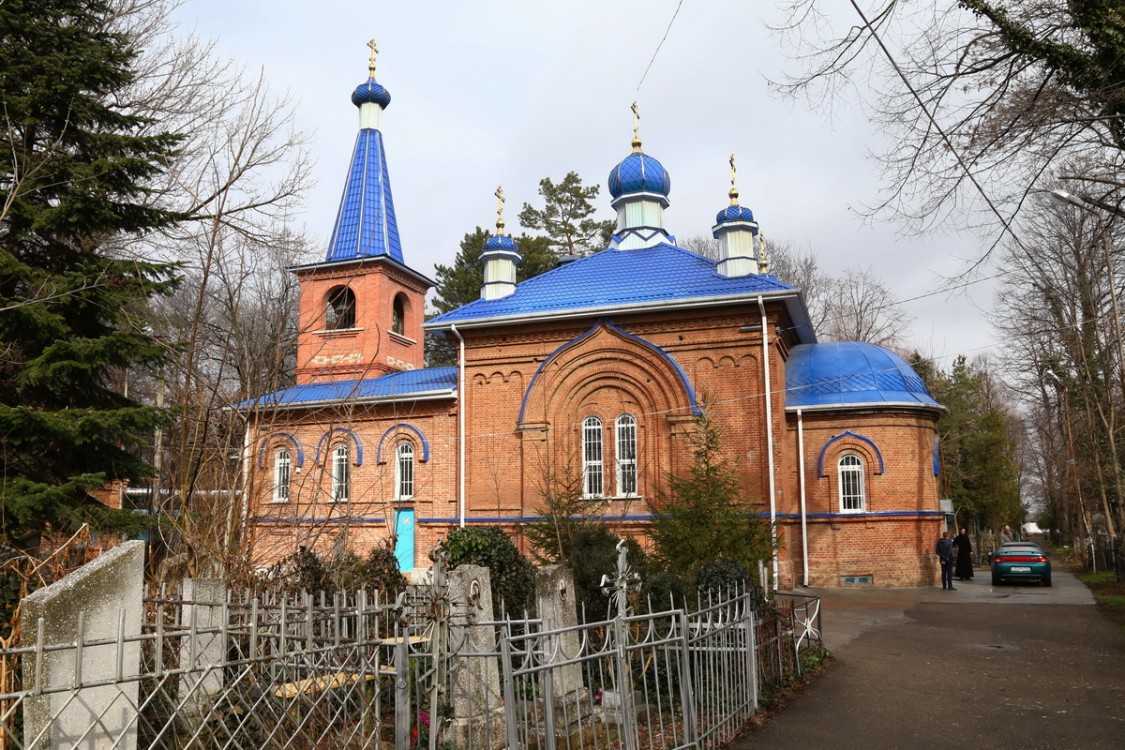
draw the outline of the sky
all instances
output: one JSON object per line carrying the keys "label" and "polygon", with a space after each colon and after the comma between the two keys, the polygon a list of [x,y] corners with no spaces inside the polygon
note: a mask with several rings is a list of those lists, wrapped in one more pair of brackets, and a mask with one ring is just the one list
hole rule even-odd
{"label": "sky", "polygon": [[814,252],[823,270],[836,276],[847,268],[868,269],[894,291],[913,323],[906,345],[946,363],[959,353],[972,357],[994,351],[994,334],[987,322],[991,288],[979,283],[956,295],[934,292],[978,257],[987,243],[968,235],[903,236],[895,223],[870,221],[856,209],[879,200],[879,167],[870,157],[882,141],[860,105],[837,104],[831,111],[771,93],[767,83],[799,68],[766,25],[782,20],[774,4],[716,0],[475,0],[389,1],[187,0],[176,16],[182,32],[214,39],[220,53],[240,61],[252,75],[262,70],[272,91],[295,98],[297,124],[310,132],[316,184],[296,222],[303,225],[321,254],[326,251],[357,129],[357,113],[350,92],[367,78],[368,40],[374,38],[379,48],[377,79],[393,96],[381,123],[405,263],[433,279],[434,263],[451,265],[466,231],[495,226],[495,187],[505,188],[507,230],[518,235],[517,213],[525,201],[538,205],[538,182],[576,171],[586,183],[600,185],[597,218],[613,219],[605,184],[609,171],[629,153],[633,122],[630,104],[637,100],[645,152],[662,162],[673,180],[665,226],[680,239],[710,234],[716,213],[728,204],[729,154],[736,155],[741,203],[752,208],[766,238]]}

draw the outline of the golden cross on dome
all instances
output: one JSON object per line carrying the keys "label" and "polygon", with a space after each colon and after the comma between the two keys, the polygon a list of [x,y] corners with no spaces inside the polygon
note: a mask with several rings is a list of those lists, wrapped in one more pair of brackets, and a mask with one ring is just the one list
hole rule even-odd
{"label": "golden cross on dome", "polygon": [[375,40],[371,39],[367,44],[371,51],[369,61],[369,69],[370,77],[374,78],[376,70],[376,57],[379,51]]}
{"label": "golden cross on dome", "polygon": [[635,152],[641,150],[641,141],[639,135],[639,115],[638,104],[635,100],[631,106],[634,121],[632,146]]}
{"label": "golden cross on dome", "polygon": [[502,186],[498,186],[494,194],[498,200],[497,205],[497,219],[496,224],[497,230],[497,234],[504,234],[505,223],[503,217],[503,210],[505,202]]}
{"label": "golden cross on dome", "polygon": [[730,170],[730,182],[731,186],[728,194],[731,200],[731,205],[736,205],[739,193],[736,187],[736,173],[735,158],[733,153],[731,153],[729,158]]}

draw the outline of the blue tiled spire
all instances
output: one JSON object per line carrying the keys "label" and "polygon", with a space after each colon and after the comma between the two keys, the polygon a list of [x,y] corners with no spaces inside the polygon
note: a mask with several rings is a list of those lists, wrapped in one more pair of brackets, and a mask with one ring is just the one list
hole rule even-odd
{"label": "blue tiled spire", "polygon": [[326,256],[327,262],[353,260],[362,257],[387,256],[404,264],[401,248],[382,136],[379,127],[380,116],[390,101],[390,93],[375,81],[375,47],[373,42],[368,81],[360,85],[352,95],[352,100],[360,111],[360,127],[338,213]]}

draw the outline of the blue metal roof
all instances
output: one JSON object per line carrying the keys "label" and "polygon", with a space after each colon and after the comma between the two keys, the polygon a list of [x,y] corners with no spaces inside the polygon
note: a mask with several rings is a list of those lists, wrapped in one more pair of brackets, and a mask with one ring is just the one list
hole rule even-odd
{"label": "blue metal roof", "polygon": [[786,369],[786,409],[798,408],[808,409],[889,404],[936,408],[942,408],[931,396],[922,381],[909,364],[898,355],[880,346],[863,342],[832,342],[800,345],[793,348]]}
{"label": "blue metal roof", "polygon": [[613,200],[624,194],[639,193],[654,193],[667,197],[670,191],[670,175],[658,160],[639,151],[631,153],[611,171],[608,180],[608,189]]}
{"label": "blue metal roof", "polygon": [[661,244],[650,248],[627,250],[608,249],[576,260],[520,283],[511,295],[497,300],[477,300],[428,321],[423,327],[443,329],[452,324],[470,321],[539,316],[584,311],[609,312],[616,308],[647,306],[657,307],[678,302],[701,301],[712,298],[792,291],[794,287],[781,283],[773,277],[753,274],[734,278],[724,277],[715,271],[716,261],[668,244]]}
{"label": "blue metal roof", "polygon": [[365,82],[357,87],[353,92],[351,98],[352,102],[358,107],[365,103],[374,103],[380,105],[384,110],[388,106],[391,100],[391,94],[372,77]]}
{"label": "blue metal roof", "polygon": [[716,225],[720,225],[732,222],[756,222],[750,208],[736,204],[732,204],[718,213],[716,217]]}
{"label": "blue metal roof", "polygon": [[389,256],[400,263],[404,263],[399,237],[381,132],[372,128],[363,128],[358,134],[349,172],[326,258],[327,262],[352,260],[362,257]]}
{"label": "blue metal roof", "polygon": [[457,367],[441,367],[393,373],[376,378],[305,384],[292,387],[235,404],[233,408],[274,407],[296,407],[331,402],[378,400],[388,401],[405,400],[444,391],[457,391]]}

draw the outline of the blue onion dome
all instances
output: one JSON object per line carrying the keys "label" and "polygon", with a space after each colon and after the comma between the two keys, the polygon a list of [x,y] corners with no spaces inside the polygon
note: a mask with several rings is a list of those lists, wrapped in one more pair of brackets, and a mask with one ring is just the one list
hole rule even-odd
{"label": "blue onion dome", "polygon": [[354,105],[358,107],[366,103],[374,103],[379,105],[385,109],[389,104],[391,97],[388,91],[372,77],[365,82],[357,87],[352,93],[351,100]]}
{"label": "blue onion dome", "polygon": [[498,251],[502,251],[517,252],[517,245],[514,239],[510,235],[504,234],[495,234],[488,237],[483,244],[483,252]]}
{"label": "blue onion dome", "polygon": [[670,191],[670,176],[658,160],[643,153],[637,148],[609,172],[608,187],[611,197],[615,200],[625,194],[644,193],[658,194],[666,198]]}
{"label": "blue onion dome", "polygon": [[753,213],[748,207],[733,204],[720,211],[716,216],[716,226],[736,222],[748,222],[752,223],[755,221]]}

